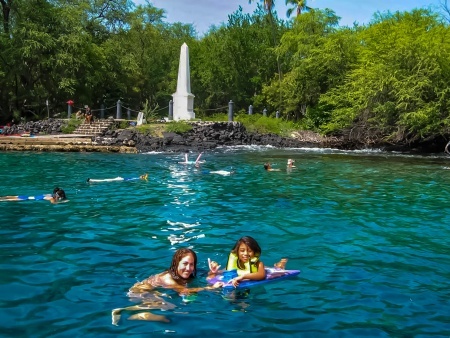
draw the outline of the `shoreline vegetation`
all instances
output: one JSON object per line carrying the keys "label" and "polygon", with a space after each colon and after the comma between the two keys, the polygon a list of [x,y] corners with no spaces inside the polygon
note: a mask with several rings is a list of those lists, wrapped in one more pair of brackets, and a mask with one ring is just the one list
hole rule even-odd
{"label": "shoreline vegetation", "polygon": [[409,153],[436,153],[443,152],[446,144],[444,139],[412,144],[386,142],[382,140],[365,142],[368,139],[359,139],[343,136],[324,136],[312,131],[291,129],[276,133],[263,131],[268,129],[245,124],[240,122],[212,121],[184,121],[146,124],[138,127],[130,126],[130,121],[120,120],[113,122],[110,128],[103,130],[101,134],[94,135],[84,134],[77,134],[75,129],[68,130],[67,125],[74,125],[73,120],[49,119],[43,121],[31,122],[5,127],[0,137],[0,151],[7,151],[76,152],[99,152],[136,153],[157,151],[182,153],[188,151],[203,151],[223,146],[259,145],[280,148],[331,148],[347,150],[376,149]]}
{"label": "shoreline vegetation", "polygon": [[[164,11],[149,3],[134,5],[132,1],[45,1],[45,6],[37,6],[35,1],[8,1],[0,1],[2,24],[0,29],[0,125],[54,118],[68,118],[73,114],[91,112],[95,120],[109,116],[136,120],[141,111],[147,121],[160,120],[166,115],[177,86],[180,48],[184,43],[189,47],[190,83],[195,100],[195,117],[204,121],[227,119],[227,110],[236,116],[235,121],[244,123],[247,135],[240,140],[234,135],[225,136],[220,140],[206,138],[206,142],[227,143],[229,138],[242,144],[272,142],[283,146],[301,140],[319,143],[322,137],[332,144],[344,149],[378,148],[387,150],[425,152],[442,152],[450,137],[450,9],[446,0],[440,8],[415,8],[409,11],[376,13],[368,25],[341,26],[339,14],[330,9],[311,8],[312,3],[302,2],[296,13],[287,20],[278,18],[275,2],[255,1],[255,11],[248,15],[240,8],[229,14],[227,21],[199,36],[192,24],[166,22]],[[160,136],[152,143],[166,149],[166,137]],[[137,149],[141,146],[142,136],[133,136]],[[286,139],[278,142],[266,134],[275,134]],[[148,135],[146,130],[137,128],[136,132]],[[202,142],[188,139],[195,146]],[[176,134],[190,134],[177,129]],[[151,143],[143,148],[153,148]]]}

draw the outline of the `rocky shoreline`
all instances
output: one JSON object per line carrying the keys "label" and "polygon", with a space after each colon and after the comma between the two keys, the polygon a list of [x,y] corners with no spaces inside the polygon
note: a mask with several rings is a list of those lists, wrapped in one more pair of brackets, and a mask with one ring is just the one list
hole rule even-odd
{"label": "rocky shoreline", "polygon": [[296,131],[289,137],[284,137],[274,134],[261,134],[248,132],[240,122],[192,122],[192,130],[182,134],[167,132],[160,137],[142,134],[135,129],[110,129],[98,136],[85,136],[80,141],[80,135],[63,134],[62,130],[66,120],[50,119],[42,121],[33,122],[5,127],[2,136],[27,132],[38,136],[25,140],[19,137],[9,137],[6,143],[4,137],[0,137],[0,150],[11,151],[50,151],[73,152],[110,152],[131,153],[154,152],[170,152],[179,153],[190,151],[200,152],[223,146],[261,145],[279,148],[330,148],[351,150],[358,149],[381,149],[389,151],[416,152],[440,152],[444,149],[440,143],[415,148],[409,145],[374,144],[370,147],[341,137],[325,137],[310,131]]}
{"label": "rocky shoreline", "polygon": [[265,134],[249,133],[241,123],[235,122],[200,122],[192,124],[192,130],[182,134],[168,132],[159,137],[148,135],[143,135],[135,130],[129,129],[117,131],[107,131],[105,135],[93,137],[93,145],[112,146],[122,146],[135,147],[138,152],[150,152],[154,151],[163,152],[172,152],[179,153],[191,150],[198,152],[212,149],[223,146],[259,145],[272,146],[277,148],[320,147],[327,147],[338,146],[338,142],[334,139],[323,138],[319,135],[311,135],[307,138],[303,137],[299,134],[289,138],[282,137],[274,134]]}

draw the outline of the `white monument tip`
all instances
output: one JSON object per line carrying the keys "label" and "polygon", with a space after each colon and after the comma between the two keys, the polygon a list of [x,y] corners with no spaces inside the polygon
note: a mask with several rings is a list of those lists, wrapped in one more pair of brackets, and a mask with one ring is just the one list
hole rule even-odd
{"label": "white monument tip", "polygon": [[194,95],[191,93],[190,82],[189,50],[187,44],[183,43],[181,47],[180,56],[177,84],[177,88],[176,92],[172,95],[174,103],[173,110],[173,120],[189,120],[195,118],[195,114],[193,110]]}

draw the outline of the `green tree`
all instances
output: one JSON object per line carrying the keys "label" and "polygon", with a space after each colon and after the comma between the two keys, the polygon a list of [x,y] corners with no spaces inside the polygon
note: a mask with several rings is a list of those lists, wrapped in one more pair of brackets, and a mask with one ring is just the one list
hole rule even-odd
{"label": "green tree", "polygon": [[[275,4],[275,0],[259,0],[263,3],[264,9],[267,13],[270,21],[272,25],[272,38],[273,46],[275,49],[279,42],[279,38],[280,38],[277,34],[278,29],[277,28],[277,23],[274,18],[273,11]],[[279,109],[281,109],[282,101],[281,95],[282,79],[282,70],[281,61],[277,55],[276,61],[278,72],[279,97],[279,100],[276,106]],[[256,0],[249,0],[250,4]]]}
{"label": "green tree", "polygon": [[288,8],[288,9],[286,14],[288,18],[291,16],[294,11],[296,11],[296,15],[298,16],[301,15],[302,11],[309,11],[313,8],[307,6],[307,1],[305,0],[286,0],[286,5],[291,5],[294,7]]}
{"label": "green tree", "polygon": [[272,47],[271,33],[273,28],[271,23],[267,19],[265,11],[259,6],[253,15],[243,14],[242,8],[230,15],[227,25],[210,31],[198,44],[193,51],[191,62],[192,89],[196,96],[196,103],[200,104],[203,109],[213,109],[219,107],[226,107],[229,101],[233,100],[240,109],[246,109],[251,104],[261,106],[261,102],[254,102],[261,99],[263,84],[269,81],[276,72],[276,56]]}
{"label": "green tree", "polygon": [[[318,10],[305,13],[296,19],[292,28],[283,35],[280,45],[277,49],[277,53],[285,58],[288,69],[285,73],[282,83],[281,91],[286,113],[289,117],[295,120],[309,118],[308,125],[318,127],[323,117],[316,114],[307,116],[307,107],[315,108],[318,103],[321,94],[325,93],[328,89],[341,81],[355,56],[353,51],[355,42],[350,29],[337,30],[338,18],[331,10]],[[274,80],[264,87],[264,93],[272,104],[278,100],[279,83]]]}
{"label": "green tree", "polygon": [[[168,24],[163,21],[164,11],[153,6],[147,1],[146,4],[137,6],[130,10],[115,10],[116,15],[106,16],[111,19],[105,23],[105,19],[98,15],[93,16],[96,20],[88,27],[99,27],[91,30],[91,36],[101,36],[97,44],[101,57],[101,68],[97,68],[101,74],[93,72],[98,81],[94,83],[92,92],[97,96],[93,98],[103,103],[107,106],[113,106],[118,99],[122,100],[123,105],[136,111],[143,107],[145,101],[153,109],[158,106],[167,107],[171,94],[175,91],[180,47],[184,41],[189,44],[194,44],[196,33],[192,26],[179,23]],[[128,8],[129,1],[120,1],[122,8]]]}
{"label": "green tree", "polygon": [[365,142],[381,141],[411,142],[449,132],[450,82],[450,70],[448,63],[450,56],[450,28],[441,23],[437,15],[427,10],[415,10],[411,12],[378,15],[369,27],[359,32],[358,61],[346,77],[345,82],[331,90],[321,98],[321,102],[331,113],[331,120],[323,125],[324,131],[335,132],[348,127],[356,138]]}
{"label": "green tree", "polygon": [[102,82],[103,54],[98,42],[99,30],[88,30],[92,22],[99,22],[99,26],[104,25],[102,41],[106,39],[113,33],[113,22],[118,22],[120,17],[114,17],[113,12],[125,19],[124,12],[131,9],[132,1],[93,1],[83,0],[70,2],[58,0],[49,1],[35,0],[26,1],[22,0],[4,0],[1,4],[8,14],[3,16],[3,28],[1,32],[0,69],[7,69],[6,73],[0,71],[0,83],[2,90],[0,106],[7,116],[14,112],[33,118],[46,117],[45,102],[48,98],[53,111],[64,108],[66,99],[77,97],[79,101],[90,103],[97,83]]}
{"label": "green tree", "polygon": [[270,15],[274,14],[272,12],[272,11],[275,5],[275,1],[273,0],[249,0],[249,4],[251,4],[253,2],[258,1],[263,3],[263,7],[266,12]]}

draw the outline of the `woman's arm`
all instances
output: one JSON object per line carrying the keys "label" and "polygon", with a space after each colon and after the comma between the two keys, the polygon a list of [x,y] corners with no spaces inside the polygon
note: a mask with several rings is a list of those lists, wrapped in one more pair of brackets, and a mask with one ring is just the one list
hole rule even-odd
{"label": "woman's arm", "polygon": [[186,295],[203,291],[213,290],[217,288],[219,288],[223,286],[223,282],[217,282],[211,286],[202,287],[192,288],[182,287],[184,286],[174,287],[174,288],[179,294]]}
{"label": "woman's arm", "polygon": [[151,290],[155,288],[154,287],[149,281],[150,278],[146,279],[141,282],[138,282],[133,285],[129,290],[130,292],[137,293],[143,293]]}
{"label": "woman's arm", "polygon": [[152,276],[140,282],[135,283],[129,290],[130,292],[137,293],[142,293],[147,292],[152,290],[156,287],[160,287],[174,290],[180,294],[189,294],[207,290],[212,290],[223,286],[223,282],[217,282],[211,286],[192,288],[188,288],[175,282],[168,272],[164,272],[157,275]]}

